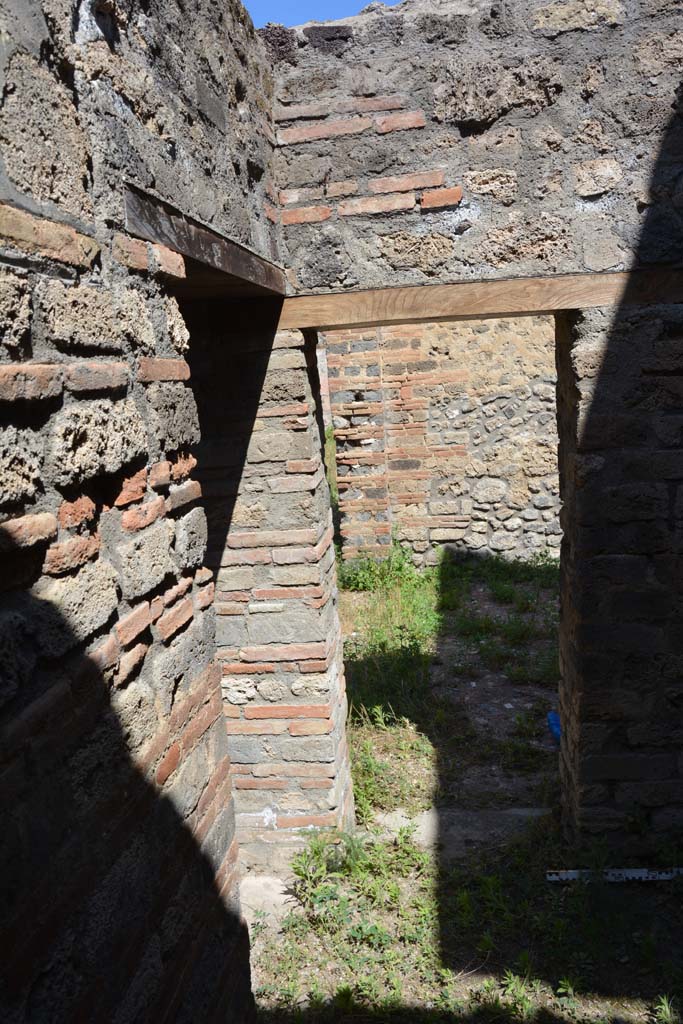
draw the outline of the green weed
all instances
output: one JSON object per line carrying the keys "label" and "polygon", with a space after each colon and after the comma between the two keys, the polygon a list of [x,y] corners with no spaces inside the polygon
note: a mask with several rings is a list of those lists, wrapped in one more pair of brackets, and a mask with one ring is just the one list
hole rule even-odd
{"label": "green weed", "polygon": [[674,999],[667,995],[660,995],[654,1002],[651,1015],[656,1024],[680,1024],[680,1017]]}

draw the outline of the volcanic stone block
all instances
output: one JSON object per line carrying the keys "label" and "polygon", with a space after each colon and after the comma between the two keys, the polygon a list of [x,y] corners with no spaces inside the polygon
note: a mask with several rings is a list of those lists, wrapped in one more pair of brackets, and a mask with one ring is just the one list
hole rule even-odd
{"label": "volcanic stone block", "polygon": [[337,744],[330,736],[310,736],[301,738],[271,738],[271,744],[274,750],[279,750],[282,761],[319,762],[331,762],[335,760]]}
{"label": "volcanic stone block", "polygon": [[219,645],[224,645],[234,647],[244,646],[247,642],[247,632],[246,623],[244,617],[240,615],[216,615],[216,640]]}
{"label": "volcanic stone block", "polygon": [[168,646],[162,649],[156,649],[150,659],[150,678],[156,694],[158,703],[163,713],[168,713],[177,694],[190,686],[191,680],[213,659],[213,635],[209,619],[205,616],[200,616],[185,630],[174,638]]}
{"label": "volcanic stone block", "polygon": [[156,383],[147,388],[147,396],[152,408],[152,425],[159,443],[166,448],[167,452],[189,446],[199,441],[200,433],[197,408],[192,390],[179,383]]}
{"label": "volcanic stone block", "polygon": [[286,610],[258,613],[251,611],[248,621],[248,636],[250,646],[275,642],[282,643],[303,643],[324,640],[327,634],[327,617],[316,610],[307,608],[302,605],[291,610]]}
{"label": "volcanic stone block", "polygon": [[69,285],[57,280],[49,280],[39,292],[39,305],[40,321],[47,341],[66,351],[81,351],[120,352],[129,345],[146,350],[154,348],[154,333],[142,296],[133,289],[108,290],[101,287]]}
{"label": "volcanic stone block", "polygon": [[510,110],[520,107],[535,114],[553,104],[563,89],[557,67],[541,57],[532,57],[516,68],[503,71],[488,64],[475,63],[463,68],[462,62],[444,69],[442,82],[435,90],[434,114],[437,120],[479,130],[492,124]]}
{"label": "volcanic stone block", "polygon": [[[222,683],[222,693],[228,702],[235,705],[244,705],[248,703],[256,696],[256,687],[252,679],[247,677],[237,676],[225,678]],[[261,693],[261,686],[259,686],[259,693]]]}
{"label": "volcanic stone block", "polygon": [[30,321],[30,299],[25,281],[16,274],[2,272],[0,276],[0,346],[14,353],[21,345],[27,335]]}
{"label": "volcanic stone block", "polygon": [[186,758],[174,774],[173,783],[166,792],[173,805],[183,819],[187,817],[196,805],[207,782],[206,772],[207,762],[206,741],[202,741]]}
{"label": "volcanic stone block", "polygon": [[45,657],[56,658],[87,638],[108,620],[119,602],[115,584],[116,574],[111,564],[102,560],[84,566],[76,575],[55,579],[43,578],[34,586],[25,601],[35,628],[36,639]]}
{"label": "volcanic stone block", "polygon": [[203,508],[196,507],[176,522],[175,529],[175,557],[181,569],[197,567],[202,563],[207,545],[207,519]]}
{"label": "volcanic stone block", "polygon": [[116,403],[106,400],[97,400],[76,404],[61,411],[56,417],[51,427],[48,454],[48,463],[51,479],[58,485],[67,485],[105,473],[114,473],[146,450],[147,436],[145,426],[133,400],[127,399]]}
{"label": "volcanic stone block", "polygon": [[161,520],[144,530],[127,543],[121,544],[117,550],[123,596],[129,600],[146,594],[163,581],[166,576],[173,573],[175,568],[170,553],[170,546],[173,535],[173,524],[166,520]]}
{"label": "volcanic stone block", "polygon": [[310,455],[310,441],[306,433],[298,436],[289,431],[268,431],[253,434],[247,453],[247,462],[252,463],[292,460],[305,458]]}
{"label": "volcanic stone block", "polygon": [[52,201],[74,214],[90,216],[93,210],[88,188],[89,176],[88,168],[89,148],[72,99],[67,89],[44,65],[25,53],[17,53],[11,60],[4,77],[5,98],[0,113],[0,141],[6,173],[19,190],[39,201]]}
{"label": "volcanic stone block", "polygon": [[9,608],[0,612],[0,662],[2,669],[0,676],[0,707],[13,698],[22,685],[29,681],[36,661],[37,654],[29,622],[17,609]]}
{"label": "volcanic stone block", "polygon": [[0,429],[0,506],[19,502],[34,497],[40,475],[43,444],[40,436],[30,430],[22,429],[12,426]]}
{"label": "volcanic stone block", "polygon": [[594,30],[602,27],[619,25],[624,22],[625,14],[623,4],[618,0],[561,0],[561,2],[554,2],[539,8],[535,13],[533,20],[533,27],[552,37],[565,32],[581,30]]}

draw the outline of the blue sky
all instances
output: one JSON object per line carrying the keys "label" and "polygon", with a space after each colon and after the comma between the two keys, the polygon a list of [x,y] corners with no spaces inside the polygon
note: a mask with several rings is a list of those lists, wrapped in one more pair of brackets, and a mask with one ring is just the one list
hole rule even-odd
{"label": "blue sky", "polygon": [[[369,0],[242,0],[249,12],[256,27],[261,27],[270,21],[290,26],[297,25],[312,20],[335,20],[356,14],[371,1]],[[389,7],[399,0],[385,0]]]}

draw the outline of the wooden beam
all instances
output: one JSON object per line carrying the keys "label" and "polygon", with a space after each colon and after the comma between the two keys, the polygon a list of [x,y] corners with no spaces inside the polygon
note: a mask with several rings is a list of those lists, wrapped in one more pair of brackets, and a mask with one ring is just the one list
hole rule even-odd
{"label": "wooden beam", "polygon": [[660,268],[626,273],[580,274],[388,288],[290,297],[284,300],[279,329],[309,329],[328,330],[411,323],[533,315],[558,311],[620,304],[683,303],[683,270]]}
{"label": "wooden beam", "polygon": [[[285,295],[287,284],[285,273],[281,268],[240,244],[193,220],[168,204],[134,186],[127,185],[125,192],[125,220],[128,233],[155,243],[161,243],[189,258],[227,276],[233,283],[242,282],[250,287],[250,292],[258,291],[275,295]],[[235,293],[236,289],[232,287],[230,292]]]}

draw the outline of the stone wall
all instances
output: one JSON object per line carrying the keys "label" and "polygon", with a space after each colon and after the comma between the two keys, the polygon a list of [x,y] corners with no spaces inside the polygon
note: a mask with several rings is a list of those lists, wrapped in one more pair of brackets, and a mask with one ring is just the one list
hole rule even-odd
{"label": "stone wall", "polygon": [[[209,525],[209,560],[216,577],[216,636],[231,760],[234,766],[238,840],[244,861],[271,868],[302,842],[301,828],[349,825],[354,815],[345,735],[346,704],[337,603],[336,571],[329,493],[324,471],[314,341],[296,332],[277,334],[274,340],[261,330],[254,331],[253,313],[235,338],[235,315],[220,317],[202,307],[189,313],[193,340],[191,358],[203,437],[197,455]],[[216,328],[221,322],[231,324],[230,330]]]}
{"label": "stone wall", "polygon": [[[683,223],[680,189],[683,136],[680,71],[683,42],[680,0],[609,0],[598,5],[580,0],[468,0],[406,0],[389,8],[375,3],[347,21],[263,30],[277,68],[279,216],[290,274],[302,290],[342,289],[576,272],[624,271],[655,264],[682,265]],[[682,478],[679,416],[681,317],[673,306],[658,316],[628,311],[629,288],[623,306],[610,312],[559,316],[558,391],[563,542],[562,645],[563,796],[568,830],[575,836],[604,835],[625,851],[650,849],[666,834],[680,833],[679,552],[678,484]],[[417,459],[389,459],[389,413],[405,416],[413,383],[386,375],[384,329],[339,338],[343,453],[339,465],[353,481],[345,491],[346,513],[353,512],[349,549],[385,546],[396,517],[392,472],[420,473]],[[414,422],[392,424],[392,436],[416,437],[425,429]],[[460,506],[449,509],[451,530],[468,529]],[[454,441],[442,464],[462,473]],[[431,517],[428,545],[444,525],[423,506]],[[405,477],[406,496],[421,490],[422,482]],[[445,389],[465,385],[456,377],[444,382]],[[422,443],[422,456],[437,461]]]}
{"label": "stone wall", "polygon": [[561,708],[564,725],[561,764],[566,820],[573,834],[598,835],[627,854],[657,848],[665,835],[679,834],[683,828],[682,702],[680,613],[683,446],[680,378],[682,352],[683,306],[581,311],[558,317],[558,350],[563,539],[561,667]]}
{"label": "stone wall", "polygon": [[[8,811],[3,850],[3,1017],[11,1019],[245,1020],[251,1011],[247,941],[235,896],[238,828],[245,856],[263,859],[267,843],[299,843],[298,829],[349,822],[353,811],[343,730],[345,709],[328,499],[322,466],[317,381],[310,338],[275,334],[278,310],[257,299],[249,307],[186,297],[192,267],[171,250],[141,242],[124,231],[124,183],[132,183],[266,256],[287,257],[293,283],[312,288],[576,269],[605,269],[681,258],[678,0],[608,0],[599,9],[588,3],[472,4],[463,15],[410,0],[391,10],[372,8],[352,24],[279,33],[280,149],[270,128],[271,77],[263,51],[240,4],[194,3],[190,32],[184,3],[8,0],[0,35],[0,544],[4,568],[0,592],[0,791]],[[636,825],[669,831],[679,823],[678,678],[680,415],[677,386],[680,316],[568,317],[560,361],[561,467],[565,507],[563,686],[565,796],[573,827],[627,837]],[[373,454],[391,477],[417,433],[429,459],[473,501],[480,480],[509,480],[503,511],[532,510],[518,487],[551,491],[546,445],[537,433],[531,467],[502,474],[497,443],[482,441],[471,456],[445,427],[448,408],[463,416],[494,387],[502,443],[537,416],[520,380],[527,356],[513,330],[503,346],[512,370],[482,359],[488,337],[471,326],[425,329],[429,367],[389,361],[407,347],[400,331],[361,335],[369,359],[332,367],[355,381],[383,381],[348,400],[384,404],[385,447]],[[465,338],[478,354],[472,389],[441,361]],[[413,511],[428,517],[428,545],[439,541],[441,494]],[[668,155],[653,152],[673,108]],[[410,359],[423,342],[410,331]]]}
{"label": "stone wall", "polygon": [[127,181],[158,196],[189,215],[268,256],[277,254],[267,195],[273,192],[271,108],[273,87],[270,66],[246,12],[237,0],[229,0],[219,8],[209,0],[195,0],[192,16],[192,31],[188,31],[186,6],[177,0],[123,3],[118,0],[11,0],[3,5],[0,77],[3,92],[0,107],[0,200],[109,238],[111,228],[123,223],[123,183]]}
{"label": "stone wall", "polygon": [[[629,269],[636,258],[642,264],[681,258],[682,225],[676,173],[655,173],[658,151],[679,89],[683,39],[679,0],[523,0],[466,0],[405,0],[391,7],[373,2],[359,15],[341,22],[263,31],[277,65],[278,176],[280,208],[288,264],[303,290],[380,286],[503,276]],[[647,215],[650,227],[646,246],[639,245],[640,230]]]}
{"label": "stone wall", "polygon": [[416,564],[431,564],[444,543],[457,550],[525,558],[538,553],[557,553],[560,542],[555,395],[556,380],[554,322],[540,317],[501,321],[477,321],[392,327],[329,333],[325,339],[333,420],[337,445],[337,468],[344,558],[384,555],[393,537],[412,550]]}
{"label": "stone wall", "polygon": [[190,35],[183,4],[57,3],[3,4],[0,202],[0,654],[0,785],[5,816],[2,853],[4,966],[0,994],[2,1020],[245,1020],[252,1012],[247,937],[236,898],[237,845],[220,667],[215,657],[214,578],[204,561],[208,530],[193,451],[201,428],[187,360],[190,335],[174,293],[185,284],[186,266],[179,254],[125,234],[123,181],[141,186],[268,255],[275,245],[264,207],[272,149],[268,125],[269,68],[249,21],[239,6],[196,3]]}
{"label": "stone wall", "polygon": [[[175,1003],[179,1019],[226,998],[245,1009],[249,1003],[248,950],[235,899],[237,849],[218,667],[214,658],[213,578],[203,564],[207,527],[190,450],[200,432],[185,354],[189,336],[166,282],[185,271],[178,255],[116,234],[108,246],[64,226],[5,208],[0,223],[7,261],[2,272],[0,531],[3,566],[0,602],[2,797],[7,813],[3,849],[3,947],[9,950],[0,1002],[8,1019],[105,1015],[117,1009],[124,1020],[160,1018]],[[229,977],[219,965],[231,957],[234,971]]]}

